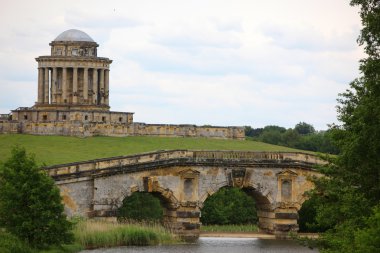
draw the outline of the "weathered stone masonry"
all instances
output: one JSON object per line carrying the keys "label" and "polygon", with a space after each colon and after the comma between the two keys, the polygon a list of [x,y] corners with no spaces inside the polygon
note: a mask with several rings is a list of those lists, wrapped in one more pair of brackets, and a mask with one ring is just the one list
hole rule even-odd
{"label": "weathered stone masonry", "polygon": [[257,204],[260,230],[275,234],[279,237],[286,236],[288,232],[298,230],[297,220],[300,207],[305,199],[304,192],[311,189],[313,185],[307,178],[319,175],[312,167],[324,162],[313,155],[297,153],[259,152],[237,151],[203,151],[173,150],[95,160],[84,162],[53,166],[46,168],[50,176],[54,178],[61,191],[64,200],[66,213],[70,216],[77,215],[88,217],[112,217],[116,215],[116,210],[122,203],[123,199],[138,191],[152,192],[159,196],[165,204],[165,223],[184,237],[193,239],[198,237],[200,224],[199,219],[204,201],[210,196],[221,188],[228,186],[241,188],[254,198]]}
{"label": "weathered stone masonry", "polygon": [[82,137],[99,135],[108,136],[129,136],[140,135],[186,137],[199,137],[244,139],[244,129],[240,127],[202,127],[191,125],[170,125],[133,123],[133,112],[118,112],[110,111],[109,100],[109,89],[110,65],[113,60],[97,56],[97,50],[98,44],[84,32],[77,30],[69,30],[60,34],[55,40],[50,43],[52,55],[35,58],[38,63],[38,94],[36,104],[31,107],[21,107],[14,110],[9,114],[0,114],[0,133],[22,133],[42,135],[65,135]]}

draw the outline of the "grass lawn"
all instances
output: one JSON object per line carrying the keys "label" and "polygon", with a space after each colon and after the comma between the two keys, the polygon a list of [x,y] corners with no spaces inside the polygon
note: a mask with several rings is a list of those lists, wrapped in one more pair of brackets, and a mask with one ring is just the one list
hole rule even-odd
{"label": "grass lawn", "polygon": [[140,136],[136,137],[96,137],[84,138],[60,136],[41,136],[17,134],[0,134],[0,161],[6,160],[10,155],[10,151],[12,147],[18,145],[26,148],[27,152],[35,154],[37,162],[41,164],[50,165],[66,163],[101,158],[124,155],[134,154],[159,150],[180,149],[219,150],[240,150],[263,151],[301,151],[295,149],[247,140],[243,141],[239,140],[227,140],[200,138],[185,138],[155,137]]}

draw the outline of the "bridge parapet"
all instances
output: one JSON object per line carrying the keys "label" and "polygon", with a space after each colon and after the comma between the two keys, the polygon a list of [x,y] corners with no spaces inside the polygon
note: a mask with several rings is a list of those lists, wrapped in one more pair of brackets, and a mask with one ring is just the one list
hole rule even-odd
{"label": "bridge parapet", "polygon": [[208,159],[231,160],[235,159],[242,160],[279,160],[277,161],[286,160],[291,160],[295,162],[304,162],[316,164],[324,164],[325,162],[317,156],[312,154],[297,152],[269,152],[247,151],[209,151],[201,150],[203,151],[193,150],[193,158]]}
{"label": "bridge parapet", "polygon": [[57,180],[94,175],[94,176],[109,173],[125,173],[147,170],[153,167],[162,166],[188,164],[223,164],[228,165],[232,162],[234,165],[238,160],[241,166],[257,164],[264,167],[266,163],[272,166],[275,163],[280,163],[285,166],[287,164],[290,166],[300,166],[312,169],[314,165],[327,163],[315,155],[304,153],[280,152],[235,151],[217,151],[195,150],[165,150],[146,153],[136,155],[122,156],[92,160],[88,161],[57,165],[46,167],[48,174]]}

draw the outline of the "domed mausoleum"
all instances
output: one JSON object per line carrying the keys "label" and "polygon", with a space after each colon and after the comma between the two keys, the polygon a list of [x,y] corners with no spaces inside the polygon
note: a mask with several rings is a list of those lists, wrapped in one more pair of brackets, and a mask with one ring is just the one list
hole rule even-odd
{"label": "domed mausoleum", "polygon": [[78,30],[72,29],[64,32],[57,36],[55,40],[50,43],[51,49],[51,56],[41,56],[35,59],[38,63],[38,100],[36,105],[38,108],[63,107],[80,108],[95,110],[109,110],[109,68],[112,60],[102,57],[97,57],[97,47],[99,46],[88,34]]}
{"label": "domed mausoleum", "polygon": [[[103,131],[97,123],[117,124],[129,124],[133,123],[133,113],[117,112],[109,111],[109,81],[110,65],[113,61],[108,58],[97,56],[97,49],[99,45],[87,34],[82,31],[74,29],[70,29],[57,36],[49,45],[51,46],[50,55],[37,57],[38,67],[38,96],[35,105],[31,107],[20,107],[12,112],[12,120],[16,120],[25,123],[23,127],[30,127],[30,131],[35,131],[48,134],[72,134],[77,135],[81,130],[88,135],[94,134],[85,130],[91,128],[91,126],[97,126],[99,134],[103,134]],[[79,122],[84,123],[83,129],[72,127],[74,121],[78,126]],[[50,127],[49,123],[55,123],[55,127]]]}
{"label": "domed mausoleum", "polygon": [[70,29],[58,35],[49,45],[51,46],[50,55],[38,57],[38,94],[36,103],[31,107],[20,107],[8,114],[0,114],[0,133],[20,133],[48,135],[94,136],[94,135],[117,136],[144,135],[163,136],[182,136],[243,139],[245,136],[243,127],[200,127],[193,125],[174,125],[133,123],[133,113],[127,112],[118,112],[110,111],[109,101],[110,73],[110,65],[113,61],[104,57],[98,57],[97,52],[98,45],[89,35],[82,31],[74,29]]}

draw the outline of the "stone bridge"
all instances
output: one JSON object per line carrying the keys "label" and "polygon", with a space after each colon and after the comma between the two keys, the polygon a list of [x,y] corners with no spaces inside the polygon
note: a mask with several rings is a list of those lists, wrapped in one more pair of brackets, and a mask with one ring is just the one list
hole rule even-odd
{"label": "stone bridge", "polygon": [[257,214],[259,218],[259,228],[263,231],[275,234],[279,237],[286,236],[289,232],[298,230],[298,212],[305,198],[304,193],[312,188],[313,184],[309,181],[310,177],[319,176],[314,167],[325,162],[314,155],[303,153],[276,152],[224,151],[208,151],[170,150],[126,156],[115,157],[47,167],[48,172],[55,180],[61,191],[65,206],[65,211],[69,217],[76,215],[87,217],[115,217],[117,210],[121,205],[124,199],[137,191],[151,192],[160,198],[165,210],[163,223],[187,239],[196,239],[199,235],[201,209],[206,199],[223,187],[238,187],[254,198],[257,204]]}

